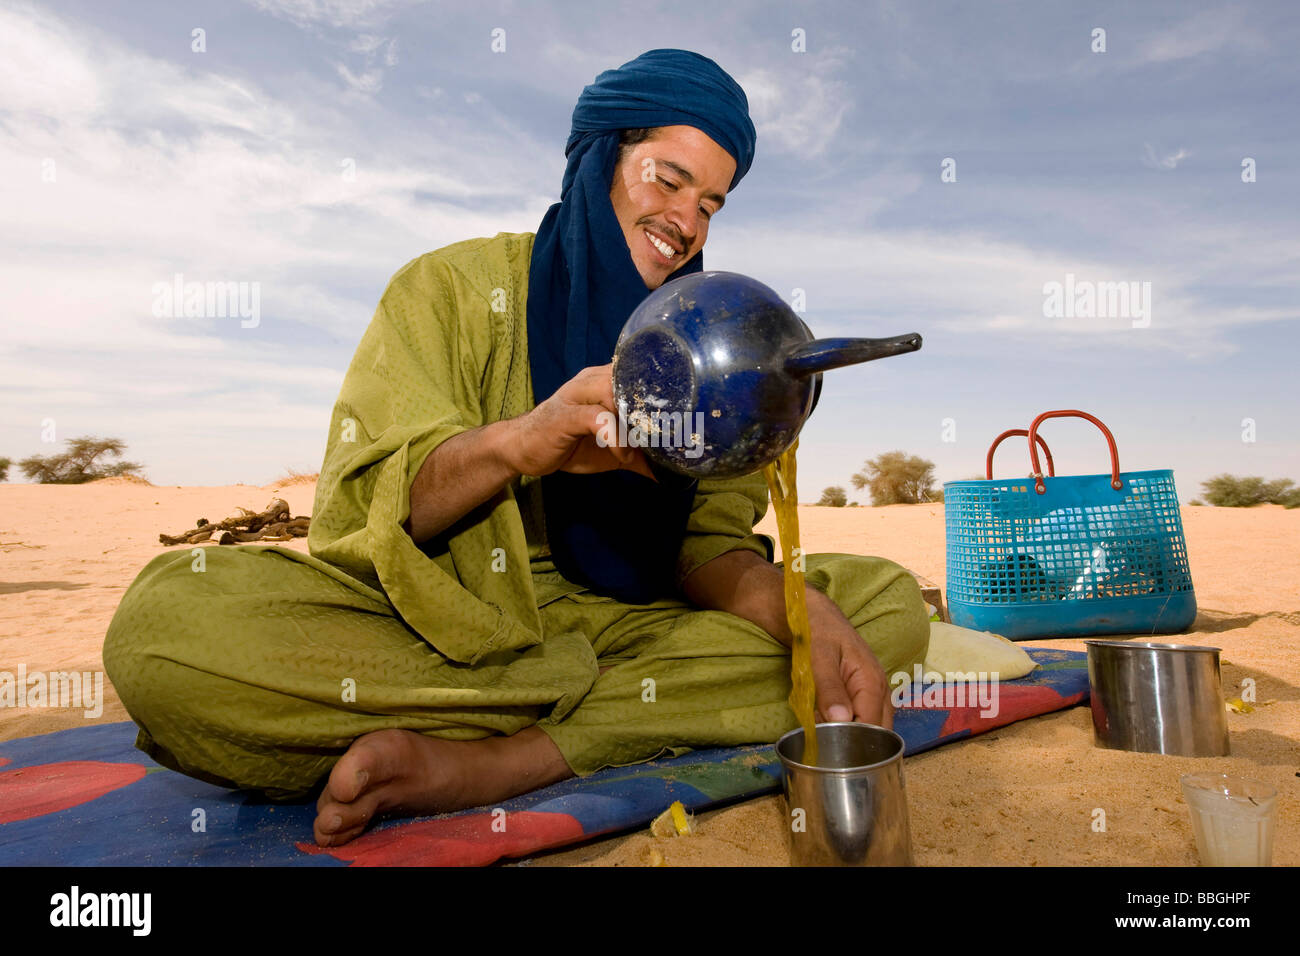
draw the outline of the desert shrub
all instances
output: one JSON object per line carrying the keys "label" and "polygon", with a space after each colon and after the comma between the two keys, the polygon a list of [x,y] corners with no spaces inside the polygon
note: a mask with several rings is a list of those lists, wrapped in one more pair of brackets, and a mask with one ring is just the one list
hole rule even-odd
{"label": "desert shrub", "polygon": [[1300,489],[1295,488],[1292,479],[1279,479],[1268,481],[1259,476],[1241,477],[1225,474],[1221,474],[1203,482],[1204,497],[1209,504],[1220,507],[1249,507],[1263,503],[1281,504],[1291,508],[1300,505]]}
{"label": "desert shrub", "polygon": [[143,466],[135,462],[123,461],[106,464],[101,460],[104,456],[120,458],[126,447],[121,439],[101,439],[88,436],[67,441],[68,449],[62,454],[45,457],[31,455],[18,464],[27,477],[38,483],[55,484],[78,484],[102,478],[126,475],[144,477],[140,473]]}
{"label": "desert shrub", "polygon": [[845,507],[847,503],[847,497],[845,489],[840,486],[832,486],[824,489],[820,499],[817,503],[818,505],[836,507]]}
{"label": "desert shrub", "polygon": [[910,456],[899,450],[882,454],[866,462],[864,470],[853,475],[851,481],[855,489],[868,488],[873,505],[928,502],[935,500],[933,487],[935,467],[933,463],[915,456]]}

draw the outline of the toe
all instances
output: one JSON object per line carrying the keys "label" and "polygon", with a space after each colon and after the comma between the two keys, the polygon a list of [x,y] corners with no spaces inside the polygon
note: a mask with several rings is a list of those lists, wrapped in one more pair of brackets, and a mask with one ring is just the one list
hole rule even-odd
{"label": "toe", "polygon": [[327,820],[325,816],[319,814],[314,823],[313,829],[315,839],[318,845],[325,847],[333,845],[334,839],[336,835],[335,830],[336,825],[333,820]]}
{"label": "toe", "polygon": [[363,793],[357,800],[347,803],[332,801],[318,805],[318,813],[314,825],[314,832],[320,845],[338,846],[360,835],[378,811],[379,796],[376,792]]}
{"label": "toe", "polygon": [[372,810],[354,805],[344,806],[332,805],[317,816],[313,828],[316,841],[320,846],[338,846],[351,841],[363,833],[373,814]]}
{"label": "toe", "polygon": [[336,765],[330,776],[328,791],[336,802],[347,803],[355,801],[363,794],[371,776],[365,765],[365,754],[350,750]]}

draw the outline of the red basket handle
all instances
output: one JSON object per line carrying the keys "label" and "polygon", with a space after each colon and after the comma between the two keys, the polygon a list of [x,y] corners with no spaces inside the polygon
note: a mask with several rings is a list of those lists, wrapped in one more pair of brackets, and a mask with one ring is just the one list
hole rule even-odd
{"label": "red basket handle", "polygon": [[1097,418],[1087,413],[1077,410],[1056,410],[1040,414],[1031,424],[1028,432],[1031,459],[1033,470],[1031,477],[1035,478],[1035,490],[1040,495],[1045,493],[1045,486],[1035,443],[1038,427],[1046,419],[1058,417],[1079,417],[1094,423],[1105,435],[1109,448],[1111,459],[1111,487],[1117,491],[1122,489],[1123,484],[1119,476],[1119,467],[1117,446],[1110,430]]}
{"label": "red basket handle", "polygon": [[[1004,432],[996,438],[990,447],[986,461],[986,480],[993,480],[993,460],[995,451],[1002,441],[1009,437],[1016,436],[1028,436],[1028,431],[1024,429],[1011,429]],[[1055,476],[1053,459],[1049,448],[1041,436],[1036,436],[1038,444],[1042,445],[1047,461],[1049,476]]]}

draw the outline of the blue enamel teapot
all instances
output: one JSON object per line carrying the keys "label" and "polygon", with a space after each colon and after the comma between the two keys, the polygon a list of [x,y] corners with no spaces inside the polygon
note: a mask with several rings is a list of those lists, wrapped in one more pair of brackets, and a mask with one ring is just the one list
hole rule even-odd
{"label": "blue enamel teapot", "polygon": [[640,447],[651,461],[679,474],[696,478],[728,478],[751,474],[774,460],[792,445],[819,398],[822,371],[919,350],[922,336],[915,333],[880,339],[842,338],[816,339],[795,312],[769,287],[744,275],[709,270],[669,281],[645,298],[624,325],[615,348],[612,372],[621,443]]}

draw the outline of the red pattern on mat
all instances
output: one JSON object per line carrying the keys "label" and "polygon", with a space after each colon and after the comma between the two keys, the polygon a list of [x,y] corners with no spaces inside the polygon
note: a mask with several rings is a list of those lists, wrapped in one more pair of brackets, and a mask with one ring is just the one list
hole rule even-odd
{"label": "red pattern on mat", "polygon": [[0,772],[0,825],[54,813],[94,800],[108,793],[133,783],[145,776],[148,768],[140,764],[91,761],[68,761],[21,768]]}
{"label": "red pattern on mat", "polygon": [[583,838],[585,834],[578,820],[564,813],[521,811],[502,815],[488,812],[453,818],[418,821],[369,832],[339,848],[323,848],[311,843],[295,843],[300,851],[311,854],[327,854],[356,866],[482,866],[502,858],[534,852],[540,846],[552,848]]}
{"label": "red pattern on mat", "polygon": [[939,733],[940,738],[966,730],[982,732],[1022,720],[1029,716],[1035,716],[1061,709],[1066,699],[1051,687],[1042,685],[1016,685],[1009,682],[1001,682],[997,687],[997,714],[982,719],[979,705],[968,700],[972,706],[953,708]]}

